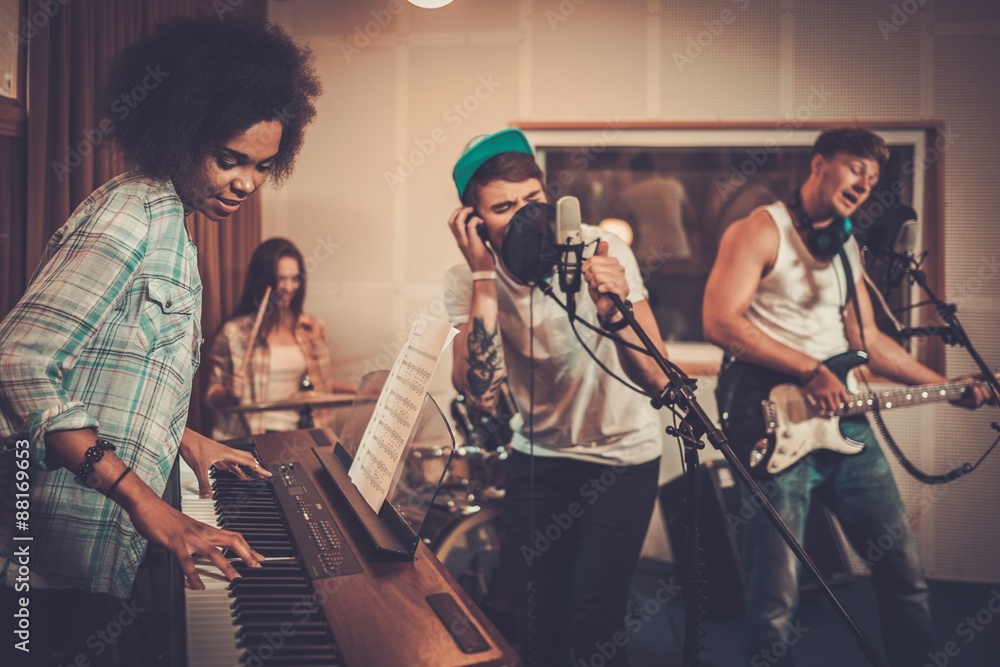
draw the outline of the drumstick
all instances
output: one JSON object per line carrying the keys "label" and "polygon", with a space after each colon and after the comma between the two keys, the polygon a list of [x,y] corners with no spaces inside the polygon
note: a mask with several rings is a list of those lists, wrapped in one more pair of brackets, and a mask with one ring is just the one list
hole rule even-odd
{"label": "drumstick", "polygon": [[247,347],[240,369],[240,373],[245,374],[249,364],[258,333],[260,329],[265,312],[269,302],[269,297],[271,293],[271,287],[267,286],[252,328]]}

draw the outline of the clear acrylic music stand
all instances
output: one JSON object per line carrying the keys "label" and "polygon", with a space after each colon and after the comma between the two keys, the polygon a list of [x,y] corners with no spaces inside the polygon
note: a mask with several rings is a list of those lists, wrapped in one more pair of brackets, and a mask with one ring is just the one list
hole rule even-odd
{"label": "clear acrylic music stand", "polygon": [[[363,378],[347,421],[332,454],[329,449],[313,448],[314,453],[330,474],[338,490],[348,503],[377,549],[390,557],[412,561],[419,539],[420,530],[448,469],[455,447],[454,435],[442,411],[429,395],[425,396],[416,424],[405,445],[399,464],[394,472],[388,495],[377,514],[368,504],[349,477],[348,473],[388,377],[388,371],[376,371]],[[428,451],[434,452],[436,456],[426,457]],[[423,455],[412,456],[417,449]]]}

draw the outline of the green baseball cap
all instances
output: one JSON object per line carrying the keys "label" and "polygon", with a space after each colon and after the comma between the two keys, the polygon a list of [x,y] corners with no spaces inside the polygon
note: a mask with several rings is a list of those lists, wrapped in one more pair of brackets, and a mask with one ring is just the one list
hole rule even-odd
{"label": "green baseball cap", "polygon": [[453,170],[453,179],[457,187],[460,198],[463,196],[469,182],[480,166],[493,157],[506,152],[518,152],[534,155],[532,148],[523,132],[516,128],[507,128],[492,134],[479,136],[470,141],[462,155],[457,162]]}

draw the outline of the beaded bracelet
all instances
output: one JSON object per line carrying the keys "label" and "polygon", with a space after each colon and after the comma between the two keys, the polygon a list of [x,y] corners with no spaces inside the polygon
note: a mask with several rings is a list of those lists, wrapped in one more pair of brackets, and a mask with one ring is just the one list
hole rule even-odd
{"label": "beaded bracelet", "polygon": [[109,441],[102,438],[97,438],[95,445],[86,450],[85,455],[85,460],[76,468],[76,475],[85,485],[89,487],[87,480],[94,471],[94,465],[102,459],[106,450],[115,451],[115,446]]}
{"label": "beaded bracelet", "polygon": [[115,490],[124,478],[132,471],[132,467],[126,467],[126,468],[112,485],[107,490],[104,495],[110,498]]}

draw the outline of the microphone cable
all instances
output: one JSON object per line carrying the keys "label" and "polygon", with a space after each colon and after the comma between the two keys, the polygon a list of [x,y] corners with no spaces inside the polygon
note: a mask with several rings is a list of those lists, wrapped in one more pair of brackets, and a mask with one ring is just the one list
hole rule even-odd
{"label": "microphone cable", "polygon": [[[875,395],[876,399],[871,402],[873,418],[879,431],[892,454],[907,473],[925,485],[937,485],[948,484],[961,478],[975,470],[1000,442],[1000,436],[974,466],[967,462],[943,474],[928,474],[912,463],[893,438],[882,417],[880,403],[867,378],[867,374],[857,373],[861,378],[865,387],[871,395]],[[845,300],[844,310],[847,306],[847,301],[851,301],[857,322],[862,349],[867,355],[868,349],[860,307],[853,280],[853,275],[845,249],[841,248],[838,254],[848,288],[848,294]]]}
{"label": "microphone cable", "polygon": [[569,319],[570,328],[583,348],[598,366],[607,374],[631,390],[645,397],[652,399],[651,395],[640,387],[636,386],[613,372],[597,357],[595,352],[591,350],[582,338],[576,326],[576,317]]}
{"label": "microphone cable", "polygon": [[[1000,443],[1000,435],[973,465],[966,462],[943,474],[929,474],[923,471],[910,461],[892,436],[882,416],[879,401],[874,399],[871,406],[873,418],[880,434],[899,464],[913,477],[925,485],[941,485],[950,483],[958,480],[977,469]],[[865,387],[871,394],[875,394],[870,385],[866,376],[862,375]]]}
{"label": "microphone cable", "polygon": [[[583,341],[575,324],[578,323],[595,333],[603,337],[611,340],[615,343],[638,352],[647,356],[651,356],[647,349],[629,342],[614,334],[603,330],[573,314],[569,321],[572,331],[581,345],[591,358],[610,376],[633,391],[653,400],[653,396],[641,388],[635,386],[606,367],[596,356],[592,349]],[[565,312],[569,313],[562,301],[556,296],[551,286],[546,283],[539,283],[538,286],[545,295],[551,297]],[[667,358],[663,360],[680,375],[687,377],[683,371]]]}
{"label": "microphone cable", "polygon": [[551,286],[546,283],[539,283],[538,288],[547,296],[553,299],[570,316],[568,320],[572,331],[583,348],[599,367],[606,373],[631,390],[644,396],[652,398],[647,392],[622,378],[609,369],[598,359],[596,355],[583,340],[575,325],[578,321],[593,331],[614,339],[622,344],[638,351],[646,353],[643,349],[606,332],[601,331],[589,323],[574,314],[570,314],[566,306],[554,293]]}
{"label": "microphone cable", "polygon": [[[535,531],[535,469],[534,440],[534,396],[535,368],[534,345],[534,300],[535,290],[533,286],[529,292],[529,366],[530,370],[529,385],[528,433],[529,441],[529,533],[526,545],[531,549]],[[533,585],[533,570],[529,567],[526,595],[527,609],[526,614],[528,618],[526,644],[526,658],[531,658],[533,662],[537,656],[538,647],[537,608],[536,591]]]}

